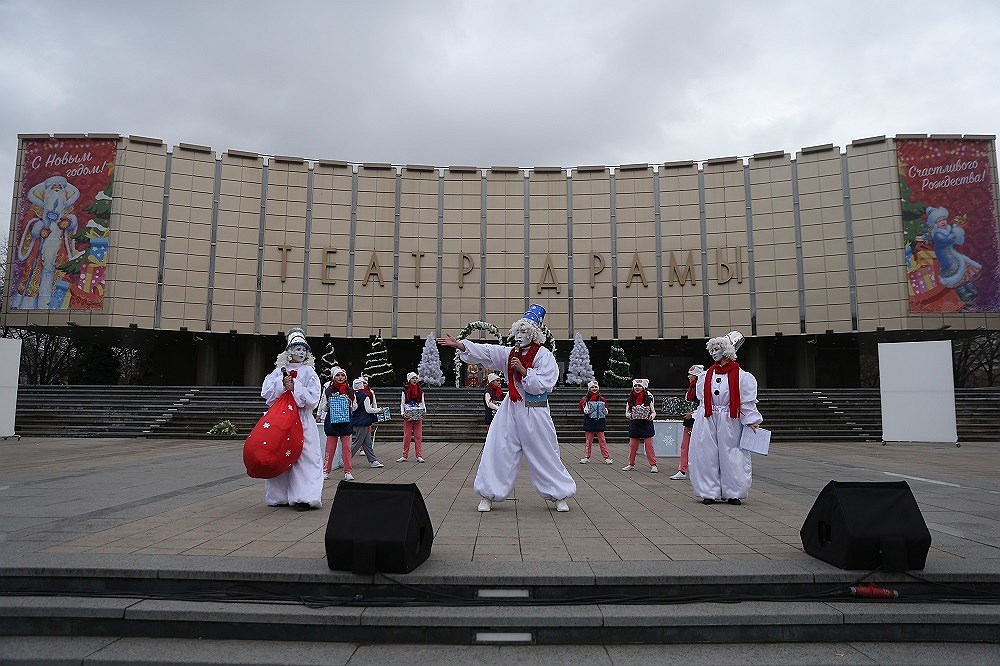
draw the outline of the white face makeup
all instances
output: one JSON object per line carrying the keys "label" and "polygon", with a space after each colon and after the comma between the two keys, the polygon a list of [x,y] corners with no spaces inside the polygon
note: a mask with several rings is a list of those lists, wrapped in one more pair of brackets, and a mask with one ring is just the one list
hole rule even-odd
{"label": "white face makeup", "polygon": [[521,330],[514,334],[514,340],[517,346],[524,348],[530,345],[533,339],[533,333],[529,330]]}
{"label": "white face makeup", "polygon": [[716,343],[709,346],[708,351],[713,361],[719,361],[724,355],[725,351],[725,347],[720,344]]}
{"label": "white face makeup", "polygon": [[304,362],[308,354],[307,350],[303,347],[299,346],[295,346],[288,350],[289,357],[291,361],[296,363],[300,363]]}

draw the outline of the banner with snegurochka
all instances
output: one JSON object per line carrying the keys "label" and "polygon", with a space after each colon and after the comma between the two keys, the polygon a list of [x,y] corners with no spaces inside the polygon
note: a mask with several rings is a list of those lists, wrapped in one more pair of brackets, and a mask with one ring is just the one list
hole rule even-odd
{"label": "banner with snegurochka", "polygon": [[1000,313],[1000,272],[992,162],[991,158],[992,142],[983,140],[946,139],[900,139],[896,142],[904,235],[904,253],[908,278],[910,313]]}
{"label": "banner with snegurochka", "polygon": [[11,250],[12,264],[9,310],[100,310],[103,305],[108,252],[114,165],[117,147],[116,139],[43,139],[23,141],[22,178],[15,221],[15,233]]}

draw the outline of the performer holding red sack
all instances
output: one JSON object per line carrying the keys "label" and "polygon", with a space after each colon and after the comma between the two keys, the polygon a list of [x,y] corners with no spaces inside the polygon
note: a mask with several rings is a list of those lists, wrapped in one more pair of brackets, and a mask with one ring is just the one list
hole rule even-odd
{"label": "performer holding red sack", "polygon": [[302,328],[293,328],[287,332],[287,349],[277,356],[274,370],[264,379],[261,394],[269,406],[278,400],[286,391],[291,392],[298,410],[304,436],[302,453],[288,471],[274,478],[265,480],[265,503],[270,506],[290,505],[302,511],[321,507],[322,477],[322,456],[318,433],[312,414],[320,399],[320,380],[314,368],[314,359]]}

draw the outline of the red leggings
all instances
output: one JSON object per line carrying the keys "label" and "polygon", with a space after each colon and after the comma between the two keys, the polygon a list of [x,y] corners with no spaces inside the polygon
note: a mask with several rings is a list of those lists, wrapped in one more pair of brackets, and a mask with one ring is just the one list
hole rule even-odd
{"label": "red leggings", "polygon": [[326,452],[323,469],[324,473],[329,474],[332,469],[332,463],[336,453],[338,441],[338,439],[341,447],[345,473],[352,473],[351,444],[351,434],[338,437],[332,436],[327,436],[326,447]]}
{"label": "red leggings", "polygon": [[[652,441],[652,437],[644,438],[646,458],[650,466],[656,466],[657,462],[655,456]],[[634,465],[639,443],[639,438],[630,438],[629,443],[629,465]]]}
{"label": "red leggings", "polygon": [[585,452],[585,457],[590,458],[592,454],[592,447],[594,436],[596,435],[598,439],[600,451],[604,459],[609,459],[610,456],[604,432],[585,431],[585,438],[586,445]]}

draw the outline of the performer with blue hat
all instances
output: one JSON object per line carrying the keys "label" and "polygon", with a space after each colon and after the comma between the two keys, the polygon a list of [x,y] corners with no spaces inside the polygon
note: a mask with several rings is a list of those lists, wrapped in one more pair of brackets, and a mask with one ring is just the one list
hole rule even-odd
{"label": "performer with blue hat", "polygon": [[514,343],[513,347],[459,340],[447,333],[438,340],[439,345],[456,348],[463,362],[491,368],[506,368],[508,390],[489,428],[474,485],[481,498],[478,511],[489,512],[493,502],[505,501],[513,491],[522,456],[526,462],[531,482],[542,497],[555,503],[557,512],[569,511],[568,499],[576,494],[576,484],[561,460],[558,440],[548,405],[548,396],[558,380],[559,370],[553,353],[544,346],[545,334],[541,327],[545,311],[541,305],[532,304],[524,316],[512,325],[509,334]]}

